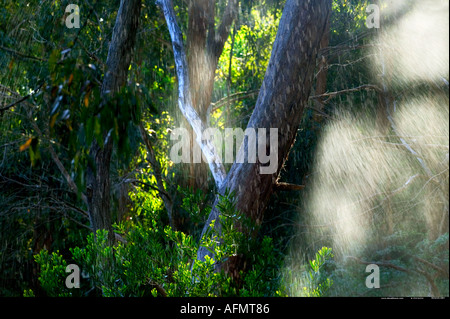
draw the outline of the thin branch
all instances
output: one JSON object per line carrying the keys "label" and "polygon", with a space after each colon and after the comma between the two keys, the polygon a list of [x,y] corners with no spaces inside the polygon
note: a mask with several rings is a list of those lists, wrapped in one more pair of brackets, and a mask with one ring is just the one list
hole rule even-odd
{"label": "thin branch", "polygon": [[43,85],[43,82],[40,86],[31,93],[25,96],[18,99],[17,101],[13,102],[6,106],[2,108],[0,108],[0,112],[3,112],[27,100],[39,91]]}
{"label": "thin branch", "polygon": [[[386,78],[386,66],[384,60],[383,47],[381,42],[379,46],[380,55],[380,59],[382,71],[380,76],[381,80],[382,90],[379,91],[380,96],[384,102],[384,105],[386,109],[386,115],[389,122],[393,131],[398,137],[403,145],[409,152],[415,156],[421,166],[429,177],[433,175],[431,171],[427,166],[423,159],[419,155],[406,141],[406,140],[401,137],[395,124],[390,111],[391,107],[391,99],[389,98],[389,94],[385,78]],[[396,101],[394,100],[392,106],[395,113],[396,107]]]}
{"label": "thin branch", "polygon": [[281,182],[279,182],[274,185],[275,191],[287,191],[296,190],[294,191],[303,190],[305,187],[305,185],[299,185],[287,183]]}
{"label": "thin branch", "polygon": [[320,99],[318,98],[328,97],[328,99],[322,102],[324,103],[328,102],[330,99],[335,97],[340,94],[349,93],[355,92],[363,90],[374,90],[378,92],[381,92],[381,90],[378,86],[370,84],[365,84],[367,85],[362,85],[354,88],[346,89],[334,92],[326,93],[318,95],[310,96],[310,99]]}
{"label": "thin branch", "polygon": [[88,50],[85,46],[81,40],[78,40],[78,43],[81,47],[91,59],[96,61],[98,64],[102,65],[105,70],[106,68],[106,64],[96,55]]}
{"label": "thin branch", "polygon": [[355,50],[360,49],[369,48],[377,46],[376,44],[366,44],[362,45],[346,45],[330,46],[323,48],[320,51],[321,54],[330,54],[330,51],[335,51],[335,53],[337,53],[341,51],[351,50]]}
{"label": "thin branch", "polygon": [[342,68],[350,66],[362,61],[368,58],[371,58],[376,55],[374,54],[369,54],[371,55],[364,56],[358,59],[351,61],[347,63],[335,63],[327,65],[324,69],[329,69],[332,67],[342,67]]}
{"label": "thin branch", "polygon": [[383,267],[391,268],[396,270],[401,271],[406,273],[410,273],[410,274],[415,272],[415,270],[406,269],[406,268],[390,263],[383,262],[379,262],[369,261],[371,262],[364,261],[356,257],[352,256],[348,256],[345,258],[353,260],[361,264],[368,265],[372,264],[377,265]]}
{"label": "thin branch", "polygon": [[[78,225],[88,229],[88,230],[92,231],[91,227],[73,218],[69,215],[63,209],[63,212],[61,208],[65,208],[69,207],[66,202],[62,203],[58,201],[53,201],[53,204],[58,204],[62,206],[63,207],[53,205],[51,206],[39,206],[40,209],[44,209],[53,210],[57,212],[58,213],[63,213],[64,217],[70,220]],[[69,208],[78,213],[83,210],[81,210],[73,206]],[[87,218],[89,217],[87,216],[83,216]]]}
{"label": "thin branch", "polygon": [[348,259],[351,259],[361,264],[368,265],[373,264],[378,266],[390,268],[403,272],[411,274],[416,273],[421,275],[424,276],[427,280],[430,286],[431,290],[431,295],[434,297],[438,297],[440,294],[438,289],[435,283],[433,278],[426,272],[418,269],[413,269],[411,270],[391,263],[381,262],[372,262],[374,261],[368,262],[364,261],[356,257],[351,256],[347,256]]}
{"label": "thin branch", "polygon": [[25,101],[29,98],[30,98],[32,94],[27,94],[29,95],[25,96],[18,100],[6,106],[7,107],[0,108],[0,112],[3,112],[21,103]]}
{"label": "thin branch", "polygon": [[[75,206],[74,206],[67,202],[63,201],[56,200],[56,203],[62,203],[63,206],[67,207],[72,210],[81,213],[85,218],[86,216],[89,220],[89,214],[85,211]],[[67,215],[64,216],[69,219],[73,222],[81,226],[86,228],[92,232],[93,230],[94,229],[90,226],[84,224],[74,219]],[[119,233],[114,232],[115,239],[125,244],[127,244],[127,240],[123,238]],[[49,209],[53,209],[55,208],[49,207]],[[51,199],[55,200],[54,198]]]}
{"label": "thin branch", "polygon": [[214,112],[223,106],[235,101],[247,98],[256,96],[259,94],[259,90],[250,90],[252,91],[239,92],[231,94],[213,103],[211,103],[212,109],[212,113]]}
{"label": "thin branch", "polygon": [[[347,89],[341,90],[339,91],[326,93],[318,95],[310,96],[309,99],[319,99],[324,97],[328,97],[328,99],[322,102],[324,103],[328,102],[330,99],[335,97],[340,94],[350,93],[359,91],[364,90],[374,90],[381,93],[381,89],[378,86],[370,84],[366,84],[358,87]],[[251,97],[258,94],[260,90],[252,90],[250,91],[242,92],[238,92],[230,95],[219,100],[213,103],[211,103],[212,107],[212,112],[216,112],[215,111],[228,103],[228,100],[234,101],[247,98],[247,97]],[[328,115],[319,110],[315,109],[316,108],[308,107],[310,108],[324,115],[324,116],[328,116]]]}
{"label": "thin branch", "polygon": [[124,238],[119,234],[114,232],[114,235],[116,240],[121,242],[125,244],[127,244],[128,243],[126,239]]}
{"label": "thin branch", "polygon": [[435,270],[443,277],[448,277],[448,268],[447,270],[436,265],[421,258],[416,256],[410,255],[412,258]]}
{"label": "thin branch", "polygon": [[[376,197],[381,195],[385,195],[381,203],[375,206],[360,213],[343,217],[336,221],[338,223],[346,222],[349,219],[355,217],[364,215],[382,206],[384,202],[396,194],[406,189],[408,185],[410,185],[413,180],[421,175],[417,174],[416,175],[409,177],[407,181],[400,187],[387,194],[384,192],[378,192],[371,195],[365,198],[349,203],[345,207],[352,205],[356,205],[365,201],[368,201]],[[330,227],[336,224],[335,222],[328,222],[330,223],[311,225],[307,227],[320,228]]]}
{"label": "thin branch", "polygon": [[415,156],[421,166],[424,170],[428,176],[432,176],[433,174],[424,161],[416,151],[407,143],[405,139],[402,138],[398,132],[398,131],[393,119],[389,113],[388,114],[387,118],[391,125],[391,127],[394,132],[398,137],[402,144],[409,152]]}
{"label": "thin branch", "polygon": [[[358,43],[358,39],[363,39],[367,37],[372,35],[371,31],[367,29],[368,30],[362,31],[364,32],[359,32],[350,39],[343,41],[337,45],[335,46],[329,46],[322,49],[321,48],[320,54],[322,55],[326,55],[330,56],[333,55],[337,55],[341,53],[341,51],[361,49],[372,47],[376,47],[379,45],[377,44],[351,44],[354,43]],[[330,53],[332,52],[333,54]]]}
{"label": "thin branch", "polygon": [[150,188],[159,192],[161,196],[168,198],[169,198],[169,194],[164,190],[151,184],[141,181],[137,179],[126,179],[122,182],[126,183],[130,183],[132,184],[137,183]]}
{"label": "thin branch", "polygon": [[0,88],[3,89],[3,90],[8,92],[15,96],[17,98],[21,98],[21,95],[14,91],[8,87],[4,85],[0,84]]}
{"label": "thin branch", "polygon": [[70,215],[65,215],[64,217],[68,219],[74,223],[82,227],[86,228],[92,232],[94,230],[89,226],[84,224],[69,216]]}
{"label": "thin branch", "polygon": [[58,204],[67,208],[69,208],[69,209],[79,213],[85,217],[89,218],[89,216],[88,212],[84,210],[69,203],[69,202],[58,199],[52,197],[51,199],[53,203]]}
{"label": "thin branch", "polygon": [[131,184],[134,186],[136,186],[133,184],[137,183],[141,185],[145,186],[149,188],[157,191],[161,193],[165,193],[161,189],[151,184],[141,181],[137,179],[134,179],[129,178],[125,179],[120,183]]}
{"label": "thin branch", "polygon": [[41,58],[25,54],[9,48],[3,47],[5,46],[0,46],[0,50],[6,51],[7,52],[15,56],[20,58],[32,60],[42,62],[44,62],[48,60]]}
{"label": "thin branch", "polygon": [[1,174],[0,173],[0,178],[3,180],[7,181],[11,183],[14,183],[23,187],[27,187],[39,189],[42,187],[39,185],[25,184],[16,180],[9,178]]}
{"label": "thin branch", "polygon": [[321,110],[317,109],[317,108],[310,105],[307,105],[306,108],[310,109],[317,113],[321,116],[322,116],[326,118],[330,118],[332,117]]}
{"label": "thin branch", "polygon": [[[255,89],[255,90],[246,91],[242,92],[237,92],[224,97],[215,102],[210,104],[211,113],[215,112],[222,107],[226,105],[229,106],[229,102],[230,103],[251,97],[257,96],[258,95],[260,90],[259,89]],[[312,106],[308,105],[306,107],[313,110],[314,111],[325,117],[330,118],[330,116],[322,111]],[[321,96],[317,96],[318,99]],[[312,98],[314,97],[309,97]]]}

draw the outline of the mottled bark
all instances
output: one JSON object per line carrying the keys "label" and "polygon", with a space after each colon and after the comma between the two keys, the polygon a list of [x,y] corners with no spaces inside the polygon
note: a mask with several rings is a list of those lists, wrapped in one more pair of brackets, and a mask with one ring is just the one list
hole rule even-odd
{"label": "mottled bark", "polygon": [[[132,51],[134,47],[140,12],[141,4],[141,0],[121,0],[109,49],[106,65],[106,72],[104,77],[101,91],[102,95],[105,99],[118,91],[126,82],[129,66],[131,61]],[[94,141],[89,152],[96,169],[89,168],[87,175],[87,194],[89,214],[94,234],[97,229],[104,229],[109,231],[109,240],[111,244],[114,240],[110,207],[111,207],[110,165],[113,146],[112,137],[106,132],[104,132],[105,139],[103,148],[99,146],[98,141]]]}
{"label": "mottled bark", "polygon": [[[271,57],[256,104],[255,109],[248,124],[248,128],[277,128],[279,137],[278,142],[278,164],[276,172],[272,174],[260,174],[260,160],[253,163],[234,163],[220,190],[223,194],[226,189],[236,192],[236,208],[248,216],[259,226],[263,219],[264,212],[278,179],[280,171],[294,142],[304,109],[307,103],[313,81],[317,55],[331,9],[331,0],[325,0],[312,1],[306,0],[288,0],[285,6],[273,48]],[[237,257],[229,258],[225,269],[235,277],[245,264]],[[211,221],[217,219],[219,215],[217,208],[213,208],[203,232],[206,232]],[[200,261],[206,256],[212,254],[205,248],[200,248],[197,257]],[[248,146],[243,144],[239,152],[245,152]],[[266,143],[268,154],[270,149],[270,143]],[[216,226],[220,232],[220,223],[215,223]]]}

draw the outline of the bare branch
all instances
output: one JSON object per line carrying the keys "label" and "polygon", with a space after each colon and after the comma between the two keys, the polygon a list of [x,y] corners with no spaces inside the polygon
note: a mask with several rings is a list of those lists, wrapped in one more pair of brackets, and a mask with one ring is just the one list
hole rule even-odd
{"label": "bare branch", "polygon": [[414,270],[406,269],[406,268],[390,263],[385,262],[381,262],[369,261],[371,262],[364,261],[356,257],[352,256],[348,256],[345,258],[353,260],[361,264],[368,265],[372,264],[377,265],[383,267],[391,268],[393,269],[407,273],[413,273],[416,271]]}
{"label": "bare branch", "polygon": [[395,124],[393,119],[389,113],[388,112],[389,115],[387,117],[395,134],[397,135],[402,144],[409,152],[415,156],[421,166],[424,170],[428,176],[432,176],[433,174],[424,161],[416,151],[408,144],[404,138],[400,137],[400,135]]}
{"label": "bare branch", "polygon": [[[330,99],[335,97],[340,94],[350,93],[359,91],[364,90],[374,90],[381,93],[381,89],[378,86],[370,84],[366,84],[358,87],[347,89],[342,90],[334,92],[324,93],[323,94],[310,96],[309,99],[320,99],[328,96],[328,99],[321,102],[325,103],[329,101]],[[253,96],[258,94],[260,90],[252,90],[250,91],[242,92],[238,92],[230,95],[219,100],[214,103],[211,103],[212,107],[212,112],[214,112],[218,109],[225,105],[231,100],[231,102]],[[322,113],[327,116],[326,114],[316,108],[308,107],[314,110]]]}
{"label": "bare branch", "polygon": [[381,80],[382,90],[379,90],[379,93],[382,100],[386,109],[386,115],[392,129],[399,139],[403,145],[409,152],[415,156],[421,166],[429,177],[433,175],[430,169],[429,169],[424,161],[416,151],[408,144],[406,140],[401,137],[396,126],[390,111],[392,107],[395,113],[396,106],[396,101],[390,98],[389,99],[389,94],[385,78],[386,78],[386,66],[384,61],[383,48],[381,44],[379,47],[380,53],[382,71],[380,76]]}
{"label": "bare branch", "polygon": [[410,255],[412,258],[433,269],[437,271],[439,275],[440,275],[445,278],[448,277],[449,273],[448,272],[448,267],[447,269],[443,268],[440,267],[419,257],[412,255]]}
{"label": "bare branch", "polygon": [[79,213],[85,217],[89,218],[88,212],[84,210],[78,207],[77,207],[66,201],[55,198],[52,197],[51,200],[52,203],[62,206],[65,208],[67,208],[75,212]]}
{"label": "bare branch", "polygon": [[229,103],[243,99],[250,97],[255,97],[259,94],[259,89],[257,90],[252,90],[243,92],[239,92],[231,94],[213,103],[211,103],[212,111],[211,110],[212,114],[214,112],[223,106],[228,104]]}
{"label": "bare branch", "polygon": [[32,60],[42,62],[48,61],[45,59],[29,55],[25,54],[9,48],[3,47],[5,46],[0,46],[0,50],[6,51],[7,52],[15,56],[20,58]]}
{"label": "bare branch", "polygon": [[369,48],[377,46],[376,44],[366,44],[362,45],[347,45],[329,46],[325,47],[320,50],[320,54],[324,55],[325,54],[330,54],[331,51],[334,51],[335,54],[338,53],[342,52],[340,51],[355,50],[360,49]]}
{"label": "bare branch", "polygon": [[381,92],[381,90],[378,86],[370,84],[365,84],[367,85],[362,85],[358,87],[342,90],[334,92],[326,93],[318,95],[310,96],[310,99],[317,99],[325,97],[328,97],[328,99],[322,102],[324,103],[340,94],[349,93],[355,92],[363,90],[374,90],[378,92]]}

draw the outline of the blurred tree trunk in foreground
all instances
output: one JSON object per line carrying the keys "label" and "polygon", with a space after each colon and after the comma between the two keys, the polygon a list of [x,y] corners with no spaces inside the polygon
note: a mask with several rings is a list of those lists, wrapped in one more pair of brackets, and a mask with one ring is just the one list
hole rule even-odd
{"label": "blurred tree trunk in foreground", "polygon": [[[118,12],[106,63],[106,70],[101,90],[102,95],[107,98],[119,91],[121,87],[125,85],[131,60],[132,53],[135,43],[136,33],[138,26],[141,4],[141,0],[122,0]],[[98,141],[94,140],[90,150],[90,154],[95,168],[89,168],[87,175],[87,194],[90,219],[94,233],[99,229],[103,229],[108,230],[110,243],[114,242],[114,233],[112,228],[111,213],[111,200],[110,169],[111,158],[113,147],[113,141],[112,137],[108,135],[108,132],[104,132],[105,139],[101,148]]]}

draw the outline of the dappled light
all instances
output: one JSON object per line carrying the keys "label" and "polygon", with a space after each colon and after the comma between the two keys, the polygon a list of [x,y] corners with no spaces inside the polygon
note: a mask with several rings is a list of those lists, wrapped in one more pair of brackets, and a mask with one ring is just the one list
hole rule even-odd
{"label": "dappled light", "polygon": [[[433,242],[448,238],[449,137],[448,62],[448,1],[394,1],[381,1],[381,29],[375,32],[371,40],[373,57],[368,63],[371,69],[371,82],[378,83],[380,99],[367,98],[359,102],[351,99],[341,100],[342,110],[337,109],[323,131],[318,142],[317,155],[306,193],[304,205],[299,210],[298,235],[316,250],[327,243],[335,251],[335,262],[349,265],[356,260],[374,261],[374,251],[378,251],[378,258],[391,260],[394,265],[402,264],[399,260],[424,253],[422,244],[413,240],[407,244],[400,238],[404,236],[412,238],[418,233],[426,233],[425,241]],[[287,260],[285,275],[292,288],[291,295],[304,295],[305,278],[296,264],[306,262],[308,257],[297,252],[294,244],[291,255]],[[433,290],[435,283],[422,276],[423,286],[408,280],[401,280],[391,293],[401,296],[424,295]],[[344,276],[336,275],[334,280],[336,285],[336,295],[342,294],[352,283]],[[347,268],[354,272],[351,276],[362,278],[366,265],[361,265]],[[359,279],[355,290],[364,291],[364,280]],[[392,250],[403,246],[401,255],[393,257]]]}
{"label": "dappled light", "polygon": [[[377,59],[373,59],[373,69],[380,70],[383,66],[394,84],[397,84],[426,81],[441,83],[447,79],[449,74],[449,1],[436,1],[426,0],[428,1],[382,1],[381,15],[391,16],[382,26],[379,41],[381,53]],[[391,10],[392,2],[396,3],[397,9]]]}
{"label": "dappled light", "polygon": [[[278,298],[267,301],[263,297],[449,297],[449,0],[190,0],[20,1],[3,0],[0,10],[0,297],[146,297],[144,303],[153,310],[163,306],[155,298],[178,297],[164,309],[166,317],[267,314],[276,318],[300,308],[297,298]],[[206,305],[194,304],[190,297],[258,297],[261,303],[231,303],[215,307],[209,298],[201,299]]]}

